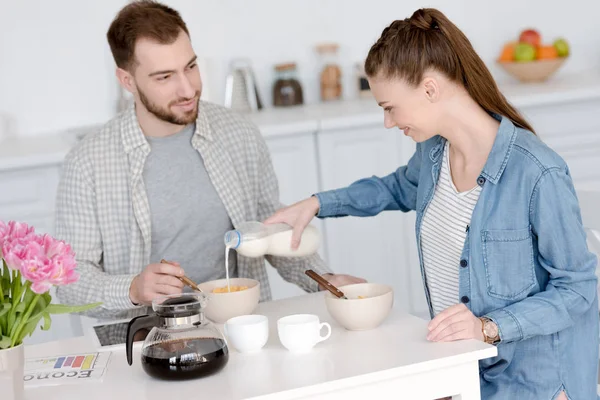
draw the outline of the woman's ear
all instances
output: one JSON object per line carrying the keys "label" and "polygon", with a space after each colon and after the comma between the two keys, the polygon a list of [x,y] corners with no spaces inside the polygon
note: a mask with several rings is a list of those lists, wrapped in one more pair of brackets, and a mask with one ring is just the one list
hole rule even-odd
{"label": "woman's ear", "polygon": [[438,82],[434,78],[430,77],[426,77],[423,81],[423,86],[425,94],[427,100],[433,103],[438,101],[440,96],[440,90]]}

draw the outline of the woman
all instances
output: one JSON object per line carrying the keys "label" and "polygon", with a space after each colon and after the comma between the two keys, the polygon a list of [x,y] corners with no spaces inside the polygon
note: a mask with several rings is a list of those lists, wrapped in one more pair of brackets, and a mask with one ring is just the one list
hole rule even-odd
{"label": "woman", "polygon": [[362,179],[345,188],[320,193],[276,213],[266,223],[285,222],[295,227],[292,247],[298,246],[300,234],[313,217],[373,216],[385,210],[417,211],[417,240],[426,296],[432,318],[427,339],[438,342],[475,338],[498,346],[498,357],[480,362],[482,399],[596,399],[598,352],[598,313],[595,271],[597,260],[588,250],[577,200],[567,165],[558,155],[539,140],[531,127],[499,91],[491,75],[463,33],[440,12],[434,9],[420,9],[407,19],[394,21],[371,48],[366,61],[365,68],[374,97],[383,110],[386,128],[397,127],[417,142],[416,152],[407,164],[388,176]]}

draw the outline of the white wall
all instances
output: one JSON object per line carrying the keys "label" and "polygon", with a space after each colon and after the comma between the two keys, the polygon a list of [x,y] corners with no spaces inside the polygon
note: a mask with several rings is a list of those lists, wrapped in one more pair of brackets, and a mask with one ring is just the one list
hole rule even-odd
{"label": "white wall", "polygon": [[[259,90],[264,102],[270,106],[273,64],[295,60],[298,64],[307,103],[318,101],[318,73],[314,45],[322,41],[337,41],[341,46],[340,60],[344,69],[345,97],[351,98],[355,96],[353,69],[355,63],[362,60],[385,26],[393,20],[408,17],[417,7],[432,6],[441,9],[465,32],[500,82],[510,78],[492,64],[503,42],[512,39],[525,27],[534,26],[549,40],[559,35],[567,38],[571,43],[573,56],[558,74],[566,74],[600,66],[600,25],[597,20],[600,10],[599,0],[506,0],[499,2],[471,0],[440,0],[425,2],[413,0],[178,0],[165,0],[180,11],[189,25],[196,52],[207,61],[207,89],[211,100],[222,103],[225,78],[229,61],[238,56],[251,58],[260,85]],[[104,35],[115,13],[127,1],[123,0],[82,1],[72,0],[0,0],[0,114],[9,114],[15,132],[26,135],[41,134],[105,121],[115,113],[117,91],[112,59]]]}

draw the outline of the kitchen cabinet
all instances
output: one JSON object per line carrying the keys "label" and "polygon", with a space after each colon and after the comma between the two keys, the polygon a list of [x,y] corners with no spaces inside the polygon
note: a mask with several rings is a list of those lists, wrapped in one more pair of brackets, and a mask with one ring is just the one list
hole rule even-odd
{"label": "kitchen cabinet", "polygon": [[533,126],[541,140],[557,152],[567,163],[577,189],[596,190],[600,189],[600,132],[600,119],[597,115],[600,111],[600,99],[594,100],[577,101],[543,106],[528,106],[520,109]]}
{"label": "kitchen cabinet", "polygon": [[[396,305],[408,311],[422,290],[422,285],[412,286],[414,273],[420,274],[418,260],[415,260],[416,253],[411,248],[415,242],[414,237],[414,215],[397,212],[388,211],[371,218],[348,217],[325,219],[325,229],[330,265],[337,272],[360,276],[372,282],[385,282],[394,287]],[[386,130],[381,123],[353,128],[334,129],[319,132],[318,139],[322,182],[324,190],[334,189],[346,186],[359,179],[372,176],[384,176],[394,171],[400,166],[406,163],[414,150],[414,144],[408,143],[402,132],[396,129]]]}
{"label": "kitchen cabinet", "polygon": [[54,207],[60,171],[60,165],[45,165],[40,167],[23,168],[0,172],[0,220],[7,222],[11,220],[24,222],[35,227],[38,233],[54,234]]}

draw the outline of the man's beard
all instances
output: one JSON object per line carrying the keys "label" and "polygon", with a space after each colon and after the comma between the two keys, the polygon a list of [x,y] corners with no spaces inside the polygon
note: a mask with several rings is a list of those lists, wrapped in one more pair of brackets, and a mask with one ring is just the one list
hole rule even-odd
{"label": "man's beard", "polygon": [[[183,116],[179,116],[170,111],[170,107],[176,104],[183,103],[192,99],[181,98],[174,101],[170,102],[167,108],[163,108],[151,102],[145,94],[138,87],[138,91],[140,98],[140,100],[147,110],[159,119],[175,125],[187,125],[194,122],[197,118],[198,114],[198,105],[193,110],[185,112]],[[196,91],[195,98],[200,99],[200,91]]]}

